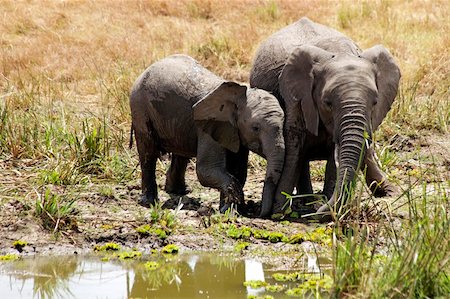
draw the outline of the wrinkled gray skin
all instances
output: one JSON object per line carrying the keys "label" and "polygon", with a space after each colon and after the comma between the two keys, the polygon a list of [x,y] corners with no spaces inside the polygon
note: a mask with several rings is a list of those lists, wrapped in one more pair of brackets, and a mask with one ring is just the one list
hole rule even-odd
{"label": "wrinkled gray skin", "polygon": [[[376,195],[384,195],[395,190],[379,167],[370,140],[371,134],[378,127],[389,110],[397,93],[400,76],[400,71],[393,58],[385,48],[379,45],[363,51],[351,40],[342,34],[330,28],[313,22],[306,17],[280,30],[263,42],[257,52],[250,76],[250,86],[267,90],[275,94],[284,108],[286,116],[285,125],[285,138],[286,148],[285,165],[279,182],[273,207],[274,214],[280,212],[285,201],[281,191],[291,193],[295,186],[300,194],[308,194],[312,193],[309,169],[309,160],[327,160],[324,188],[323,192],[330,200],[318,210],[325,215],[321,220],[330,220],[330,206],[340,207],[345,200],[345,192],[340,191],[349,186],[359,168],[367,166],[366,181]],[[366,145],[365,132],[369,140]]]}
{"label": "wrinkled gray skin", "polygon": [[156,160],[163,153],[168,152],[172,153],[171,165],[167,172],[165,189],[168,193],[183,194],[189,193],[185,181],[185,171],[189,158],[197,157],[196,170],[201,185],[218,189],[221,193],[220,208],[223,213],[233,202],[243,207],[244,197],[242,189],[246,179],[248,155],[249,149],[267,159],[267,168],[264,185],[262,202],[263,210],[270,206],[283,167],[285,151],[283,133],[284,113],[275,97],[265,91],[240,85],[236,83],[224,81],[203,67],[190,57],[183,55],[173,55],[156,62],[141,74],[133,86],[130,98],[132,118],[132,129],[135,133],[142,175],[142,190],[141,205],[148,206],[157,200],[157,187],[155,179]]}

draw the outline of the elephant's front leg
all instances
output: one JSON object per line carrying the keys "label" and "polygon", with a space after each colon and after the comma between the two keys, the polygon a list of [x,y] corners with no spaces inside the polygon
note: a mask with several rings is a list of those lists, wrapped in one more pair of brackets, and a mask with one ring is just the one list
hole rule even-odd
{"label": "elephant's front leg", "polygon": [[389,182],[387,178],[385,173],[380,169],[373,145],[372,145],[367,149],[365,157],[364,162],[367,168],[366,171],[366,182],[369,187],[375,196],[379,197],[393,194],[393,193],[397,192],[397,188]]}
{"label": "elephant's front leg", "polygon": [[[234,153],[228,150],[226,152],[226,168],[228,173],[238,180],[242,189],[245,184],[247,176],[247,169],[249,150],[241,145],[238,152]],[[226,195],[221,191],[220,203],[221,211],[229,208],[229,205],[226,204]],[[244,214],[248,212],[244,204],[243,203],[238,205],[239,213]]]}
{"label": "elephant's front leg", "polygon": [[309,161],[305,159],[301,159],[299,162],[299,166],[298,177],[296,186],[297,192],[300,195],[313,194],[313,190],[311,181]]}
{"label": "elephant's front leg", "polygon": [[336,164],[334,156],[334,152],[333,150],[331,154],[327,160],[325,172],[324,184],[322,194],[326,196],[328,201],[332,196],[336,185],[337,171]]}
{"label": "elephant's front leg", "polygon": [[231,175],[227,170],[227,165],[226,161],[227,153],[226,149],[222,147],[217,143],[208,135],[200,131],[197,152],[197,161],[196,168],[198,179],[203,186],[210,187],[217,189],[221,192],[221,198],[220,209],[222,213],[233,203],[239,205],[244,204],[244,195],[242,190],[242,186],[238,179]]}
{"label": "elephant's front leg", "polygon": [[166,181],[165,188],[166,192],[175,194],[182,195],[188,194],[191,190],[186,186],[185,179],[185,174],[187,165],[189,161],[189,158],[187,158],[173,154],[172,155],[171,163],[166,175]]}
{"label": "elephant's front leg", "polygon": [[241,145],[237,154],[227,150],[226,161],[226,167],[228,172],[239,181],[242,186],[244,186],[246,181],[247,175],[247,169],[249,150]]}

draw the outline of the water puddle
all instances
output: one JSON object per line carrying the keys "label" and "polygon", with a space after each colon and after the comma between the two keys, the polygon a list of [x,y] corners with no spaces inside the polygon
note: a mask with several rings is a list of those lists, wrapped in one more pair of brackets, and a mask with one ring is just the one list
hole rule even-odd
{"label": "water puddle", "polygon": [[102,261],[100,256],[38,256],[25,258],[17,261],[0,263],[0,298],[180,298],[245,298],[249,295],[262,296],[269,294],[275,298],[290,298],[284,292],[276,293],[270,293],[263,287],[242,285],[244,281],[257,280],[264,281],[269,284],[275,284],[293,287],[294,282],[276,282],[272,276],[274,272],[268,267],[253,259],[236,259],[229,255],[194,253],[163,257],[145,256],[138,260],[116,260]]}

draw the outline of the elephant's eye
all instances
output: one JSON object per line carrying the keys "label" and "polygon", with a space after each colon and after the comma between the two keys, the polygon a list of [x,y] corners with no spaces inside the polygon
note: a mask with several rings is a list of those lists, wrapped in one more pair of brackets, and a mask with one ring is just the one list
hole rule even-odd
{"label": "elephant's eye", "polygon": [[254,133],[258,133],[260,131],[260,127],[258,125],[254,124],[253,126],[252,124],[252,130]]}
{"label": "elephant's eye", "polygon": [[332,107],[332,102],[330,100],[326,100],[324,101],[326,106],[327,106],[328,109],[331,109]]}

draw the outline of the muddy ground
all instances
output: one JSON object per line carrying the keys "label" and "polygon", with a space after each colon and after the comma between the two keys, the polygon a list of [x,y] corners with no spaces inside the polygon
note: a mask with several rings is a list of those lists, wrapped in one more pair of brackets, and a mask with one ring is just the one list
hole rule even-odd
{"label": "muddy ground", "polygon": [[[18,239],[29,243],[23,249],[22,255],[43,254],[67,254],[92,252],[95,245],[114,241],[126,248],[136,248],[145,252],[160,248],[167,244],[177,244],[183,250],[233,250],[238,241],[227,236],[219,226],[224,223],[234,222],[236,226],[243,226],[275,232],[281,232],[289,236],[302,232],[313,230],[320,225],[300,219],[290,219],[290,221],[276,221],[240,216],[236,218],[217,215],[219,193],[215,190],[203,187],[196,180],[194,162],[190,163],[186,176],[188,185],[192,188],[192,192],[186,196],[171,196],[163,191],[164,181],[164,170],[169,162],[164,161],[159,165],[157,174],[161,200],[163,208],[175,211],[180,202],[182,206],[175,216],[176,222],[169,236],[164,240],[156,236],[144,236],[136,231],[137,227],[151,222],[150,210],[137,204],[140,191],[138,170],[134,179],[126,184],[114,185],[109,193],[100,192],[98,186],[105,182],[93,182],[79,186],[49,186],[53,191],[63,194],[69,192],[76,195],[76,213],[71,217],[70,225],[60,224],[61,231],[57,233],[43,227],[42,220],[34,215],[36,198],[42,193],[42,186],[35,186],[36,171],[40,166],[31,160],[4,160],[0,162],[2,192],[0,200],[0,255],[8,253],[18,253],[11,244]],[[442,184],[448,191],[450,178],[450,133],[413,137],[395,136],[388,141],[386,146],[394,153],[394,161],[389,162],[388,169],[392,181],[404,190],[411,181],[437,182]],[[295,264],[302,252],[306,252],[314,249],[311,242],[304,242],[300,244],[290,244],[250,238],[251,245],[242,253],[255,255],[272,262],[282,260],[284,265]],[[247,201],[259,202],[264,176],[264,161],[254,156],[250,159],[249,174],[244,190]],[[316,191],[320,191],[324,163],[314,162],[313,171],[314,186]],[[322,244],[315,249],[326,250]],[[392,201],[397,197],[389,197],[387,201]]]}

